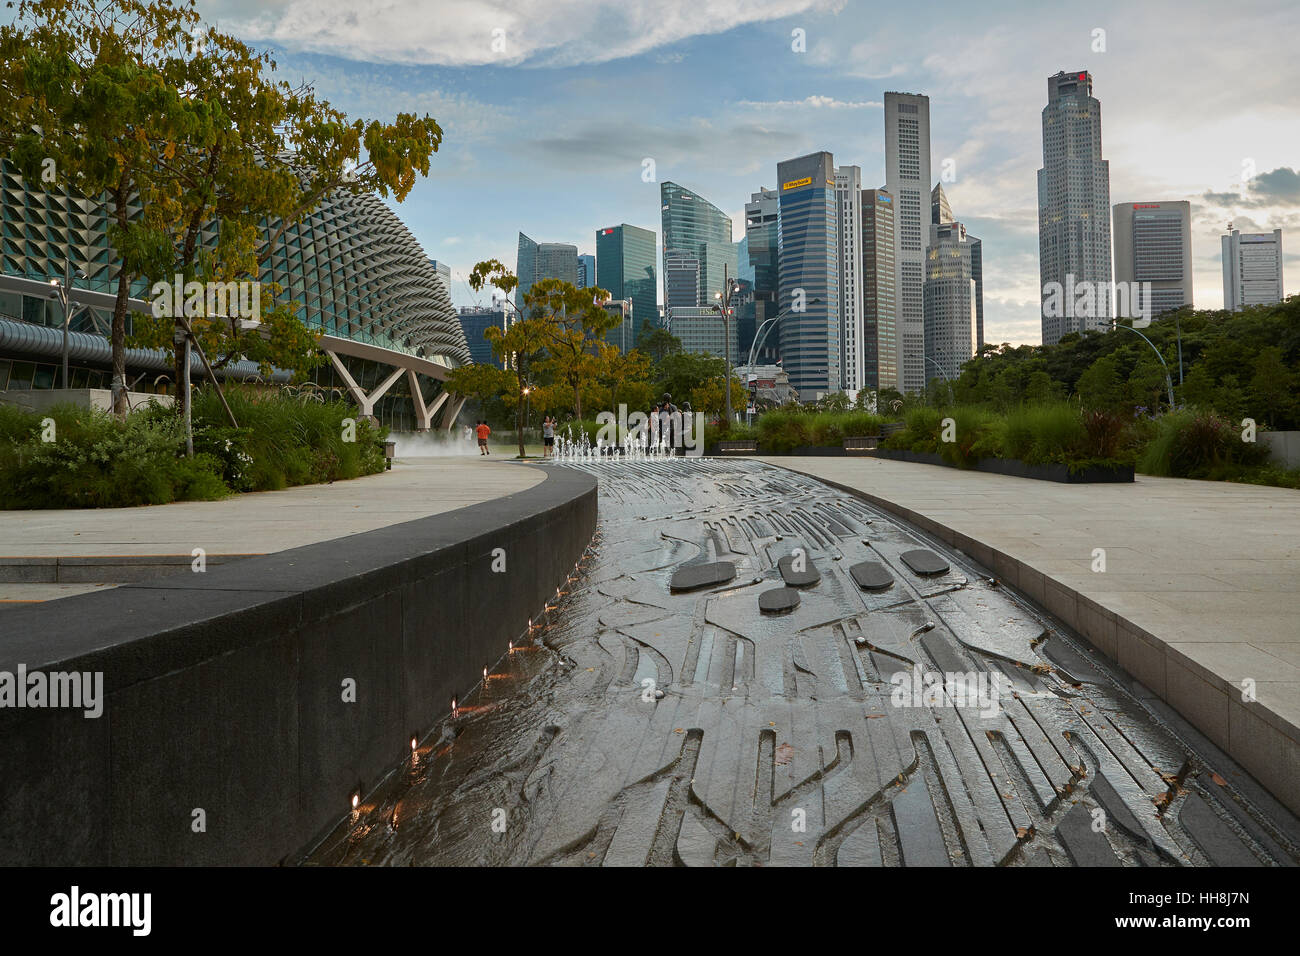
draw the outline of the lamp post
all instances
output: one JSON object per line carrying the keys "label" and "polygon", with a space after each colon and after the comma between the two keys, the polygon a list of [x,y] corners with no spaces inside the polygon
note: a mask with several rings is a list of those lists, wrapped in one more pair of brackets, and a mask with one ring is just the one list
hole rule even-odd
{"label": "lamp post", "polygon": [[[70,330],[70,297],[74,273],[71,259],[66,259],[65,275],[63,280],[51,279],[50,284],[55,290],[55,294],[59,300],[63,311],[62,360],[62,385],[65,390],[70,388],[69,374]],[[78,270],[75,275],[81,278],[85,278],[85,274]]]}
{"label": "lamp post", "polygon": [[[791,308],[783,311],[774,316],[764,319],[757,329],[748,357],[748,367],[752,369],[758,352],[761,348],[768,334],[778,321],[790,314],[795,313],[795,309]],[[822,304],[823,300],[819,296],[808,301],[808,305]]]}
{"label": "lamp post", "polygon": [[927,355],[923,357],[937,368],[939,372],[940,376],[948,386],[950,393],[950,402],[955,406],[955,396],[949,379],[944,370],[935,359]]}
{"label": "lamp post", "polygon": [[[1138,335],[1153,349],[1164,368],[1169,402],[1171,410],[1175,407],[1175,400],[1170,372],[1166,360],[1159,350],[1147,336],[1132,326],[1123,326],[1114,320],[1113,327],[1117,329],[1126,329]],[[1180,374],[1180,385],[1181,383],[1181,372]]]}
{"label": "lamp post", "polygon": [[725,294],[721,292],[715,293],[715,298],[721,300],[721,304],[712,306],[713,310],[719,312],[723,322],[725,367],[724,392],[726,419],[728,431],[732,422],[732,411],[730,385],[731,381],[730,344],[729,329],[730,301],[739,284],[738,279],[725,277],[726,268],[724,265],[724,274]]}

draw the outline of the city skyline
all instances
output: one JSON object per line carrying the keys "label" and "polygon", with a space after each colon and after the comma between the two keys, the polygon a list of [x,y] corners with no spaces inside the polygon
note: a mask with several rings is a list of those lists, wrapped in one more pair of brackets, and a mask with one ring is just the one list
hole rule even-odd
{"label": "city skyline", "polygon": [[[651,30],[630,11],[590,20],[494,3],[508,40],[504,54],[490,51],[491,12],[457,25],[414,20],[397,41],[366,42],[384,28],[385,15],[350,28],[327,13],[303,31],[294,3],[203,2],[201,10],[250,38],[277,46],[282,73],[314,77],[322,92],[345,109],[382,114],[398,108],[428,109],[448,134],[427,181],[419,184],[400,210],[430,255],[454,265],[453,298],[458,306],[475,302],[462,278],[475,261],[493,257],[512,262],[517,231],[590,249],[591,230],[616,221],[658,230],[660,184],[670,179],[709,198],[733,218],[733,236],[744,235],[744,201],[761,187],[773,188],[777,161],[825,149],[841,164],[861,166],[864,188],[885,184],[882,106],[885,90],[912,90],[930,96],[935,181],[950,158],[956,176],[944,189],[969,231],[985,240],[985,341],[1034,344],[1040,337],[1036,184],[1045,78],[1063,69],[1088,69],[1105,108],[1105,154],[1111,165],[1111,202],[1186,200],[1192,202],[1195,302],[1205,308],[1222,304],[1220,237],[1231,219],[1244,232],[1283,230],[1290,294],[1300,273],[1300,166],[1295,131],[1300,125],[1283,39],[1300,21],[1297,12],[1245,4],[1234,10],[1234,24],[1277,60],[1270,70],[1237,71],[1235,57],[1216,47],[1186,6],[1132,7],[1104,3],[1064,13],[1050,25],[1026,23],[1014,6],[994,10],[953,7],[942,17],[906,30],[877,20],[865,4],[755,4],[747,22],[709,17],[709,4],[685,6]],[[792,52],[793,30],[804,30],[806,53]],[[655,159],[654,181],[642,181],[645,158]],[[1106,52],[1094,52],[1097,29],[1105,29]],[[521,195],[504,183],[529,183]]]}

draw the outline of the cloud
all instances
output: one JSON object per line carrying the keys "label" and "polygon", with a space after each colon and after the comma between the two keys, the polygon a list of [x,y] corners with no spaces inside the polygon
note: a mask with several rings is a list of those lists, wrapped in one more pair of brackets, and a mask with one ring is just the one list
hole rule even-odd
{"label": "cloud", "polygon": [[1300,173],[1288,167],[1280,167],[1261,174],[1246,182],[1244,191],[1226,192],[1206,191],[1202,196],[1212,205],[1222,207],[1240,207],[1255,208],[1300,206]]}
{"label": "cloud", "polygon": [[811,95],[801,100],[754,101],[742,100],[735,103],[738,107],[757,109],[802,109],[806,108],[823,109],[856,109],[883,108],[883,103],[876,101],[846,101],[827,96]]}
{"label": "cloud", "polygon": [[452,9],[446,0],[271,0],[214,0],[209,9],[228,18],[224,25],[250,40],[272,43],[287,49],[331,54],[353,60],[399,64],[534,66],[589,65],[639,55],[695,36],[720,34],[741,26],[842,7],[844,0],[658,0],[654,4],[619,0],[459,0]]}

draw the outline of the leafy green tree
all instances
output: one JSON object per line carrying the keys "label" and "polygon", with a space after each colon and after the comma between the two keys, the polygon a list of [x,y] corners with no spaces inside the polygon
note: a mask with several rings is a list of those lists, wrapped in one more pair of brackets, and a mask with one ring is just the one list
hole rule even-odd
{"label": "leafy green tree", "polygon": [[539,321],[544,332],[546,354],[545,363],[572,391],[575,418],[582,419],[581,391],[584,384],[595,379],[601,366],[596,352],[606,333],[620,323],[621,317],[604,309],[600,304],[610,298],[608,291],[597,288],[580,289],[562,280],[548,278],[535,283],[524,296],[530,321]]}
{"label": "leafy green tree", "polygon": [[1122,403],[1122,394],[1116,358],[1112,355],[1098,360],[1085,370],[1078,380],[1076,390],[1084,406],[1091,409],[1112,410],[1117,409]]}
{"label": "leafy green tree", "polygon": [[1263,349],[1255,358],[1249,392],[1250,406],[1260,410],[1256,414],[1259,419],[1274,427],[1279,420],[1283,422],[1296,419],[1297,393],[1300,389],[1300,374],[1288,368],[1284,360],[1281,348],[1275,346]]}

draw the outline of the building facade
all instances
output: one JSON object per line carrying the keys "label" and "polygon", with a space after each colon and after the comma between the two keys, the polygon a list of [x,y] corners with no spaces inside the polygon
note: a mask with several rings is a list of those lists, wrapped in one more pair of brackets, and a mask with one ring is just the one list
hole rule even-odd
{"label": "building facade", "polygon": [[[966,240],[969,245],[969,253],[972,277],[976,287],[975,302],[976,315],[975,328],[975,347],[977,351],[984,346],[982,284],[982,240],[966,231]],[[931,195],[932,225],[941,225],[954,222],[951,206],[941,184],[936,184]]]}
{"label": "building facade", "polygon": [[704,353],[723,358],[729,354],[733,365],[738,361],[739,345],[738,327],[733,317],[726,325],[726,331],[724,335],[724,322],[718,309],[709,307],[695,307],[674,309],[669,318],[671,334],[681,340],[683,351],[691,353]]}
{"label": "building facade", "polygon": [[670,254],[683,254],[698,261],[698,297],[692,306],[710,305],[724,290],[725,278],[738,276],[738,265],[731,218],[701,196],[671,181],[661,183],[661,214],[665,263]]}
{"label": "building facade", "polygon": [[841,390],[855,393],[865,387],[869,376],[866,369],[867,350],[863,325],[864,287],[862,275],[863,263],[861,244],[862,202],[861,169],[856,166],[841,166],[835,170],[836,206],[838,214],[837,234],[840,305],[839,325],[841,364]]}
{"label": "building facade", "polygon": [[1224,309],[1238,311],[1248,306],[1278,303],[1283,299],[1283,261],[1282,230],[1278,228],[1271,233],[1245,234],[1236,229],[1221,238],[1223,269]]}
{"label": "building facade", "polygon": [[946,381],[952,381],[960,375],[962,364],[973,357],[975,345],[976,299],[976,286],[972,272],[971,245],[967,237],[964,225],[957,221],[930,225],[930,237],[927,253],[927,272],[924,292],[926,365],[931,377],[940,376]]}
{"label": "building facade", "polygon": [[640,336],[644,325],[657,314],[656,239],[653,231],[624,223],[598,230],[596,234],[597,285],[609,292],[614,300],[630,300],[633,304],[631,348]]}
{"label": "building facade", "polygon": [[578,254],[578,280],[576,284],[577,288],[588,288],[597,286],[596,275],[596,260],[593,254]]}
{"label": "building facade", "polygon": [[884,188],[863,191],[861,201],[862,218],[861,243],[863,263],[863,315],[864,387],[871,389],[893,389],[901,391],[898,361],[898,333],[897,324],[895,212],[894,197]]}
{"label": "building facade", "polygon": [[1090,72],[1058,73],[1048,79],[1048,103],[1042,111],[1043,165],[1038,174],[1042,344],[1056,344],[1065,333],[1108,329],[1111,321],[1111,254],[1109,166],[1102,153],[1100,101],[1092,95],[1093,81]]}
{"label": "building facade", "polygon": [[[745,205],[746,226],[745,249],[749,266],[753,274],[754,333],[756,338],[764,322],[778,315],[779,293],[779,190],[760,188]],[[756,357],[756,361],[775,362],[779,357],[779,336],[769,331]]]}
{"label": "building facade", "polygon": [[[1112,211],[1115,283],[1127,291],[1117,297],[1117,315],[1128,318],[1143,315],[1148,309],[1151,316],[1193,304],[1190,203],[1186,201],[1115,204]],[[1149,283],[1150,301],[1143,300],[1144,283]]]}
{"label": "building facade", "polygon": [[495,357],[490,343],[484,338],[487,328],[497,327],[505,331],[512,311],[503,304],[494,303],[492,307],[483,306],[463,307],[459,309],[459,321],[467,342],[472,362],[476,364],[489,364],[504,369],[504,362]]}
{"label": "building facade", "polygon": [[838,242],[839,223],[833,155],[824,150],[777,164],[779,196],[779,308],[783,316],[777,324],[782,364],[803,401],[812,401],[841,390],[839,257]]}
{"label": "building facade", "polygon": [[886,189],[895,203],[895,282],[898,316],[897,323],[896,362],[903,392],[915,392],[923,388],[926,381],[924,353],[924,302],[925,254],[929,223],[927,213],[931,171],[929,101],[926,95],[886,92],[884,97]]}
{"label": "building facade", "polygon": [[[320,346],[330,363],[312,372],[312,383],[327,393],[351,397],[362,409],[396,430],[427,429],[436,418],[449,425],[462,403],[441,387],[448,370],[471,360],[468,344],[439,272],[400,218],[376,195],[341,192],[326,196],[313,211],[286,229],[267,255],[257,281],[281,285],[280,301],[293,303],[300,322],[321,333]],[[50,283],[72,266],[69,383],[74,388],[109,388],[112,350],[108,341],[117,265],[109,239],[109,221],[104,204],[58,190],[31,190],[9,168],[0,166],[0,391],[60,387],[63,315]],[[172,350],[127,349],[128,389],[174,393]],[[219,373],[227,379],[262,381],[256,365],[236,361]],[[136,313],[151,309],[148,284],[141,280],[132,289],[130,307]],[[200,243],[214,248],[218,237],[215,222],[201,230]],[[191,371],[194,383],[204,381],[203,366],[195,355]],[[287,373],[277,373],[272,380],[287,380]]]}

